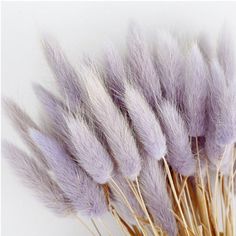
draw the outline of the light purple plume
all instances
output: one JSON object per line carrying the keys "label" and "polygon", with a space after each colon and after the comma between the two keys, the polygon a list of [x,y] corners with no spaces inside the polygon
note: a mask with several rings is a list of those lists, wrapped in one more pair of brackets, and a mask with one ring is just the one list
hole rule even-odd
{"label": "light purple plume", "polygon": [[50,67],[55,75],[58,84],[61,92],[64,96],[71,110],[72,111],[76,110],[78,105],[81,101],[81,92],[77,83],[78,77],[78,76],[66,57],[61,50],[59,46],[56,42],[52,42],[51,40],[44,38],[42,41],[42,43],[46,58]]}
{"label": "light purple plume", "polygon": [[183,102],[186,114],[187,121],[189,133],[189,136],[195,137],[200,136],[204,136],[206,131],[206,103],[208,88],[207,90],[209,71],[208,73],[208,68],[197,44],[192,46],[192,47],[187,57],[185,66],[185,70],[184,97]]}
{"label": "light purple plume", "polygon": [[47,162],[42,154],[35,144],[33,143],[31,138],[28,133],[28,129],[30,128],[39,129],[35,122],[19,107],[16,103],[9,99],[4,99],[3,101],[2,99],[2,104],[8,117],[9,117],[14,127],[17,131],[25,143],[29,148],[31,152],[35,155],[40,162],[40,163],[44,168],[48,168],[48,166]]}
{"label": "light purple plume", "polygon": [[[217,144],[220,145],[225,145],[230,144],[235,141],[235,120],[236,112],[235,107],[234,98],[232,94],[227,86],[223,70],[222,69],[217,60],[213,60],[210,66],[211,77],[209,82],[210,96],[208,107],[209,121],[209,127],[208,137],[212,138],[214,137]],[[210,135],[209,132],[213,132]]]}
{"label": "light purple plume", "polygon": [[103,83],[95,69],[84,67],[80,69],[82,76],[80,81],[86,95],[84,99],[88,107],[89,107],[96,118],[106,137],[107,141],[120,170],[124,176],[132,180],[137,177],[139,173],[141,168],[140,157],[136,144],[135,140],[132,133],[127,121],[122,114],[118,109],[113,102],[106,89]]}
{"label": "light purple plume", "polygon": [[154,107],[156,102],[161,100],[162,95],[160,85],[159,78],[154,66],[152,59],[152,57],[147,44],[141,33],[141,32],[137,25],[131,25],[129,31],[127,42],[128,46],[127,47],[127,62],[128,76],[129,80],[136,83],[142,90],[145,97],[150,104]]}
{"label": "light purple plume", "polygon": [[75,155],[76,159],[81,167],[93,178],[93,180],[101,184],[106,183],[112,177],[113,167],[113,163],[111,158],[106,150],[98,140],[92,127],[89,127],[85,120],[78,114],[76,118],[71,115],[67,115],[65,119],[68,129],[68,136],[71,142],[75,148]]}
{"label": "light purple plume", "polygon": [[123,62],[121,57],[117,51],[113,46],[114,45],[109,45],[106,50],[105,53],[105,81],[107,87],[113,98],[115,103],[119,106],[123,103],[122,98],[124,94],[124,82],[126,78]]}
{"label": "light purple plume", "polygon": [[[72,116],[71,112],[67,108],[64,103],[51,93],[38,84],[34,84],[33,88],[45,111],[49,119],[46,121],[50,124],[47,128],[48,133],[55,137],[59,140],[65,145],[67,150],[71,153],[76,153],[75,148],[69,137],[69,129],[66,122],[65,117],[66,116],[70,114]],[[79,104],[76,109],[77,111],[79,106]]]}
{"label": "light purple plume", "polygon": [[154,113],[144,97],[138,90],[134,88],[130,85],[126,84],[125,96],[124,101],[133,125],[139,139],[148,155],[152,158],[159,160],[167,154],[166,141],[165,136],[164,136],[159,123]]}
{"label": "light purple plume", "polygon": [[42,169],[35,160],[29,157],[26,153],[22,151],[12,144],[5,141],[3,141],[2,146],[2,151],[3,155],[8,161],[11,165],[17,174],[23,181],[25,185],[31,189],[35,194],[45,205],[56,213],[60,215],[66,215],[74,213],[74,210],[72,204],[61,189],[57,184],[50,176],[45,169]]}
{"label": "light purple plume", "polygon": [[227,81],[228,85],[230,85],[234,79],[235,80],[236,80],[235,75],[236,77],[235,70],[235,65],[236,67],[235,60],[235,53],[233,39],[229,31],[226,26],[224,26],[220,34],[218,42],[218,49],[217,54],[218,52],[218,58],[219,62],[222,67],[225,74],[225,77]]}
{"label": "light purple plume", "polygon": [[163,125],[163,129],[166,136],[167,142],[167,149],[168,151],[167,156],[167,160],[170,165],[174,170],[183,175],[187,176],[194,175],[196,168],[196,161],[192,153],[189,141],[187,128],[181,116],[174,105],[167,101],[165,101],[161,106],[161,122]]}
{"label": "light purple plume", "polygon": [[49,118],[50,126],[52,130],[52,132],[63,140],[67,139],[66,138],[67,132],[67,128],[64,121],[63,115],[63,111],[67,110],[66,109],[66,108],[62,101],[51,93],[38,84],[33,84],[33,88],[37,97],[40,101]]}
{"label": "light purple plume", "polygon": [[[136,198],[127,181],[121,174],[117,174],[114,178],[115,181],[124,194],[135,214],[138,218],[145,218],[145,215],[139,203]],[[132,225],[136,225],[137,223],[131,211],[127,205],[127,204],[122,198],[122,197],[119,192],[118,192],[111,187],[111,201],[118,213],[124,220]]]}
{"label": "light purple plume", "polygon": [[183,88],[183,83],[184,63],[184,59],[181,51],[177,41],[170,33],[164,32],[159,32],[156,42],[157,46],[156,55],[156,68],[159,74],[161,84],[163,92],[163,96],[168,100],[174,102],[178,104],[181,103],[181,92]]}
{"label": "light purple plume", "polygon": [[52,170],[55,175],[59,185],[66,195],[71,201],[76,209],[77,210],[84,215],[88,217],[93,217],[100,216],[105,213],[107,209],[105,195],[103,191],[102,187],[95,183],[84,171],[84,170],[77,166],[70,156],[66,153],[64,149],[56,140],[41,133],[36,130],[32,129],[29,131],[32,138],[37,145],[44,154],[47,159],[50,166]]}
{"label": "light purple plume", "polygon": [[218,43],[218,51],[217,49],[219,63],[222,66],[227,83],[230,95],[231,97],[232,95],[233,103],[235,120],[234,125],[235,123],[235,137],[236,135],[236,108],[235,110],[236,104],[236,73],[235,68],[236,64],[235,53],[235,43],[233,42],[233,38],[229,31],[229,29],[224,25],[222,28],[219,38]]}
{"label": "light purple plume", "polygon": [[139,179],[141,187],[144,200],[148,210],[151,214],[153,218],[155,223],[167,232],[169,236],[177,236],[177,228],[175,219],[173,213],[171,212],[172,208],[170,199],[168,195],[165,175],[163,171],[161,163],[151,158],[145,158]]}
{"label": "light purple plume", "polygon": [[[66,145],[68,151],[75,154],[76,152],[74,145],[71,141],[70,139],[69,132],[70,134],[69,128],[66,121],[66,117],[69,116],[76,116],[76,115],[79,111],[82,113],[83,104],[77,104],[77,106],[76,110],[72,113],[61,100],[45,89],[41,86],[37,84],[34,84],[34,90],[38,98],[42,104],[44,109],[46,112],[49,118],[49,126],[48,128],[50,132],[53,136],[55,136]],[[84,117],[83,118],[88,120],[88,118],[84,111],[83,114],[79,114]]]}

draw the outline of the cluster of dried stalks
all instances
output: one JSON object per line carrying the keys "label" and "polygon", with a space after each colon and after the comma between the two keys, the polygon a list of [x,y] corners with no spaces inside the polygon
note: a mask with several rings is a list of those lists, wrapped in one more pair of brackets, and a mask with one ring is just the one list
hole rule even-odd
{"label": "cluster of dried stalks", "polygon": [[[138,28],[132,25],[127,40],[127,52],[123,57],[112,46],[108,47],[101,62],[86,58],[75,70],[57,45],[49,40],[43,40],[43,46],[48,63],[55,75],[61,96],[56,96],[39,85],[34,85],[35,92],[41,103],[46,115],[41,125],[36,124],[20,107],[9,99],[5,99],[4,104],[7,112],[15,127],[28,147],[30,152],[25,152],[8,142],[3,143],[4,154],[18,174],[44,204],[59,215],[76,217],[94,235],[101,235],[97,222],[106,212],[110,213],[120,227],[120,234],[129,235],[174,235],[235,236],[235,219],[234,212],[235,182],[236,98],[236,83],[234,53],[231,39],[227,31],[222,31],[215,49],[204,35],[192,42],[187,50],[183,50],[180,43],[170,33],[160,32],[152,48]],[[84,224],[78,214],[92,219],[93,229]],[[101,221],[111,236],[108,225]]]}

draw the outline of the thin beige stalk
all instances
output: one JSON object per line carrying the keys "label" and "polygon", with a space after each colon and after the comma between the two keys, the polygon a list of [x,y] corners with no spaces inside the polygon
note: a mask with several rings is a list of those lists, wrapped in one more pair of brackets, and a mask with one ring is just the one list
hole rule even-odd
{"label": "thin beige stalk", "polygon": [[99,230],[99,228],[98,228],[96,223],[94,219],[91,219],[91,221],[96,231],[99,236],[103,236],[102,235]]}
{"label": "thin beige stalk", "polygon": [[96,236],[97,236],[95,232],[91,229],[90,228],[79,216],[75,216],[75,217],[79,222],[81,224],[89,231],[91,235]]}
{"label": "thin beige stalk", "polygon": [[137,186],[137,187],[140,198],[143,205],[143,209],[147,217],[153,231],[154,235],[157,235],[156,230],[152,221],[148,212],[143,198],[141,192],[138,180],[138,179],[137,177],[135,181]]}
{"label": "thin beige stalk", "polygon": [[130,236],[129,232],[127,230],[121,221],[116,211],[114,210],[116,209],[111,210],[114,212],[112,212],[115,219],[118,224],[121,228],[123,232],[126,236]]}
{"label": "thin beige stalk", "polygon": [[106,223],[105,224],[105,220],[104,222],[101,218],[98,218],[98,222],[99,220],[100,224],[102,224],[102,225],[108,234],[110,236],[112,236],[113,235],[110,229]]}
{"label": "thin beige stalk", "polygon": [[[180,190],[179,199],[182,195],[183,197],[183,202],[184,202],[183,204],[187,211],[187,214],[190,225],[190,227],[194,232],[194,226],[191,213],[190,214],[189,204],[188,204],[186,195],[185,190],[185,185],[186,187],[188,177],[185,177],[183,182],[182,187]],[[182,176],[180,176],[180,180],[182,181]]]}
{"label": "thin beige stalk", "polygon": [[196,211],[194,209],[192,201],[189,190],[188,183],[186,186],[187,197],[190,207],[191,210],[194,223],[194,225],[197,235],[201,235],[200,234],[199,230],[197,226],[198,225],[197,222],[196,215]]}
{"label": "thin beige stalk", "polygon": [[190,236],[188,231],[188,227],[186,221],[181,207],[180,204],[175,188],[172,177],[170,171],[169,167],[164,157],[161,159],[163,159],[166,171],[167,171],[167,174],[170,184],[173,194],[174,197],[177,204],[178,208],[180,212],[181,217],[183,221],[185,230],[188,236]]}
{"label": "thin beige stalk", "polygon": [[115,190],[121,195],[125,203],[126,203],[132,214],[137,223],[138,226],[143,233],[145,235],[146,235],[143,229],[143,228],[140,223],[135,213],[128,200],[123,192],[117,184],[113,178],[111,178],[112,185],[111,183],[111,185],[114,189]]}
{"label": "thin beige stalk", "polygon": [[196,137],[195,136],[196,145],[197,157],[199,173],[200,173],[200,178],[201,190],[199,192],[200,195],[202,191],[202,195],[203,201],[202,200],[203,205],[199,204],[200,209],[201,213],[201,218],[202,216],[203,223],[206,227],[209,230],[207,230],[210,235],[212,235],[209,219],[209,215],[208,215],[206,199],[205,194],[205,187],[202,174],[201,167],[200,159],[198,142],[198,138]]}

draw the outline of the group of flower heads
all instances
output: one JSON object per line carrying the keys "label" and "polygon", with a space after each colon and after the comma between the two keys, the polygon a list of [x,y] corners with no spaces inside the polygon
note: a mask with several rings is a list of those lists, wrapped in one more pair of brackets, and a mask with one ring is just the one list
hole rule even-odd
{"label": "group of flower heads", "polygon": [[[143,200],[152,221],[170,235],[177,235],[178,230],[175,218],[171,211],[172,201],[168,192],[166,173],[163,162],[168,163],[170,170],[185,176],[195,176],[200,168],[204,174],[204,168],[217,169],[228,176],[234,162],[234,145],[236,138],[236,84],[234,52],[233,42],[228,31],[222,30],[215,48],[206,35],[201,35],[184,48],[172,34],[159,31],[152,46],[135,24],[128,30],[126,54],[122,54],[111,45],[106,48],[102,60],[85,59],[75,67],[72,66],[57,44],[45,39],[42,42],[47,61],[53,72],[61,95],[56,96],[37,83],[33,87],[47,117],[40,128],[25,112],[9,99],[4,100],[6,111],[20,135],[31,150],[28,154],[12,144],[4,141],[3,148],[5,156],[25,182],[49,208],[62,215],[75,214],[79,213],[92,218],[101,216],[113,207],[122,219],[132,225],[136,224],[134,215],[146,218],[145,212],[135,197],[132,185],[139,183]],[[128,202],[128,207],[113,187],[117,186]]]}

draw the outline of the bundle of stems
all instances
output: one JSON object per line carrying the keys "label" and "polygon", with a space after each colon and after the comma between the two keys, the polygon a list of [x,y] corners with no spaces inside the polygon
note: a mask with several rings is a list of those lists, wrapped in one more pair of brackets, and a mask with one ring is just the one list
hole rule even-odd
{"label": "bundle of stems", "polygon": [[[196,176],[189,178],[181,175],[176,172],[171,170],[167,163],[164,160],[164,164],[167,175],[168,183],[168,189],[173,205],[173,209],[171,210],[176,219],[178,227],[178,235],[217,235],[221,236],[226,235],[235,235],[235,191],[234,187],[235,171],[233,169],[233,160],[232,165],[231,174],[225,177],[220,171],[219,173],[220,165],[214,173],[207,166],[204,175],[199,171]],[[130,187],[134,193],[135,197],[144,211],[145,216],[143,217],[134,214],[134,216],[139,222],[137,223],[138,227],[129,225],[119,216],[116,219],[121,226],[126,231],[126,235],[152,235],[169,235],[166,231],[158,225],[154,223],[150,217],[150,213],[146,209],[141,192],[139,188],[138,179],[136,183],[129,183]],[[235,162],[235,155],[236,151],[235,150],[232,158]],[[117,217],[117,212],[112,211],[115,217]],[[129,203],[126,201],[127,207],[129,207]]]}
{"label": "bundle of stems", "polygon": [[[4,155],[27,186],[33,190],[41,201],[58,215],[75,217],[87,229],[88,235],[113,235],[111,225],[107,224],[103,214],[108,213],[115,221],[120,230],[119,235],[202,236],[234,236],[236,232],[235,204],[236,160],[236,80],[233,42],[228,31],[224,28],[218,39],[217,48],[213,47],[206,35],[202,35],[189,46],[185,52],[171,33],[159,32],[154,45],[150,46],[137,25],[131,25],[127,39],[127,53],[123,56],[110,44],[106,49],[102,60],[84,59],[77,68],[73,67],[56,42],[46,39],[41,40],[47,61],[55,76],[60,93],[56,96],[38,84],[34,84],[34,90],[45,112],[42,125],[37,124],[14,102],[7,98],[3,100],[6,112],[29,150],[28,154],[7,141],[3,141]],[[90,226],[80,218],[85,217],[91,221]]]}

